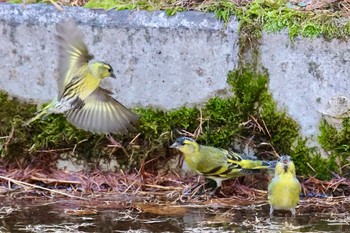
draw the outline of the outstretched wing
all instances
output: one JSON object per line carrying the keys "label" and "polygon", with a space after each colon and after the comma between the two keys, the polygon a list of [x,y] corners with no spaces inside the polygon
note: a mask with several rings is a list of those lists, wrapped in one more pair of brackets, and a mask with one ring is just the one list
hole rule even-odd
{"label": "outstretched wing", "polygon": [[57,32],[56,38],[58,45],[59,55],[58,68],[58,72],[59,76],[57,81],[58,83],[58,100],[61,99],[66,86],[71,82],[73,78],[82,77],[86,72],[88,63],[93,57],[93,55],[89,54],[87,47],[83,41],[83,37],[80,31],[79,31],[75,22],[71,20],[63,21],[58,24],[56,28]]}
{"label": "outstretched wing", "polygon": [[98,87],[84,102],[84,106],[80,109],[74,109],[70,110],[65,113],[67,120],[77,127],[94,133],[126,133],[130,130],[134,129],[133,123],[135,123],[138,119],[138,115],[137,115],[129,110],[111,96],[111,92],[105,89]]}

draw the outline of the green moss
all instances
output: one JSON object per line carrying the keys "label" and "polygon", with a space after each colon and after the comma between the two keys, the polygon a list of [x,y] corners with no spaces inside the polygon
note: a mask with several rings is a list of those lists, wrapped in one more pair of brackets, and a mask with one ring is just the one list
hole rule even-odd
{"label": "green moss", "polygon": [[168,111],[148,109],[136,109],[136,112],[141,116],[140,121],[139,131],[147,140],[151,140],[155,138],[159,138],[161,135],[166,133],[170,135],[177,129],[195,130],[198,123],[199,110],[195,108],[188,108],[184,107],[177,110],[172,111]]}
{"label": "green moss", "polygon": [[108,156],[108,151],[103,149],[108,143],[105,136],[98,134],[94,134],[81,130],[77,129],[73,126],[65,119],[63,115],[51,115],[46,119],[41,121],[39,120],[33,123],[30,127],[28,132],[32,132],[35,127],[35,131],[30,142],[31,148],[30,146],[32,152],[38,151],[42,150],[53,149],[75,148],[75,152],[80,158],[89,160],[89,159]]}
{"label": "green moss", "polygon": [[30,139],[30,135],[28,135],[25,128],[17,129],[20,128],[23,117],[30,117],[30,112],[35,112],[35,107],[31,106],[32,105],[20,104],[15,98],[8,98],[7,94],[0,92],[0,106],[1,104],[0,113],[0,154],[3,155],[6,153],[16,154],[20,154],[25,148],[26,142]]}
{"label": "green moss", "polygon": [[[268,32],[277,32],[287,29],[291,38],[300,35],[308,37],[324,36],[329,39],[334,38],[347,38],[350,34],[350,21],[343,18],[340,13],[317,12],[317,13],[309,11],[298,11],[289,6],[287,0],[268,1],[270,0],[256,0],[244,6],[236,6],[233,2],[224,0],[218,2],[218,4],[208,7],[208,11],[214,11],[219,18],[225,21],[229,20],[231,15],[235,15],[245,27],[261,28]],[[261,32],[257,31],[253,31],[258,34]]]}
{"label": "green moss", "polygon": [[334,177],[332,173],[336,173],[339,171],[339,167],[336,164],[334,155],[332,155],[327,158],[323,158],[320,153],[316,148],[311,148],[307,147],[306,143],[307,143],[306,139],[298,138],[297,143],[293,150],[293,156],[296,167],[300,174],[306,176],[314,176],[320,179],[324,180],[328,180]]}
{"label": "green moss", "polygon": [[215,146],[226,148],[233,143],[235,137],[239,135],[244,136],[248,134],[241,125],[241,123],[246,122],[249,116],[257,115],[258,109],[258,104],[261,100],[262,95],[266,90],[267,77],[263,75],[252,75],[248,69],[236,70],[228,74],[228,82],[232,87],[233,97],[222,99],[217,97],[208,101],[204,110],[204,116],[208,119],[208,123],[205,128],[206,130],[203,135],[207,144],[208,143]]}
{"label": "green moss", "polygon": [[24,122],[32,117],[36,111],[36,105],[26,104],[20,102],[14,98],[9,98],[7,94],[0,92],[0,104],[2,107],[0,110],[0,153],[2,157],[6,156],[7,159],[12,160],[25,157],[29,154],[36,154],[43,150],[54,150],[66,149],[75,150],[76,154],[80,157],[88,160],[91,159],[110,155],[110,150],[105,148],[108,142],[103,135],[95,135],[82,130],[78,130],[68,122],[65,119],[62,115],[51,115],[46,119],[41,121],[39,120],[34,122],[29,126],[23,126]]}
{"label": "green moss", "polygon": [[339,131],[329,124],[324,119],[320,125],[320,134],[318,138],[321,145],[329,154],[333,161],[332,163],[328,165],[328,169],[334,171],[343,176],[350,176],[349,160],[350,148],[350,118],[345,118],[342,122],[342,129]]}
{"label": "green moss", "polygon": [[169,0],[165,1],[149,0],[139,0],[131,2],[127,0],[91,0],[84,6],[90,8],[98,8],[109,9],[114,8],[120,10],[128,9],[129,10],[137,9],[154,11],[155,10],[165,10],[169,15],[173,15],[180,11],[189,10],[194,10],[206,12],[215,12],[217,17],[227,23],[232,16],[236,16],[240,21],[242,28],[249,27],[248,31],[252,31],[254,37],[261,35],[261,29],[270,32],[275,32],[287,29],[291,38],[300,35],[308,37],[314,37],[322,35],[329,39],[334,38],[347,38],[350,34],[350,21],[344,19],[340,13],[330,13],[326,11],[322,12],[300,11],[293,9],[286,0],[279,0],[275,1],[267,0],[255,0],[248,4],[239,6],[234,1],[226,0],[212,0],[203,2],[189,1],[177,1]]}
{"label": "green moss", "polygon": [[128,0],[89,0],[84,6],[88,8],[95,8],[93,9],[99,8],[103,9],[130,10],[134,10],[136,9],[152,11],[161,10],[166,10],[168,13],[168,15],[172,15],[176,13],[177,12],[185,10],[183,7],[174,5],[174,1],[168,0],[170,1],[159,1],[153,0],[155,1],[143,0],[132,1]]}

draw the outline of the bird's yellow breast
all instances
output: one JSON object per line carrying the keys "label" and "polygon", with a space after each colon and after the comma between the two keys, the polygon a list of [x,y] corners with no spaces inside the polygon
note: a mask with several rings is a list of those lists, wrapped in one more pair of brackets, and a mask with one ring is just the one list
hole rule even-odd
{"label": "bird's yellow breast", "polygon": [[291,175],[284,175],[282,176],[274,177],[269,186],[269,203],[276,209],[283,209],[287,210],[296,207],[299,201],[300,188],[300,184],[296,178]]}
{"label": "bird's yellow breast", "polygon": [[89,72],[87,72],[85,76],[82,80],[81,83],[82,81],[81,85],[77,85],[78,91],[78,95],[81,100],[85,100],[90,94],[98,88],[101,82],[101,80],[100,78],[96,78]]}

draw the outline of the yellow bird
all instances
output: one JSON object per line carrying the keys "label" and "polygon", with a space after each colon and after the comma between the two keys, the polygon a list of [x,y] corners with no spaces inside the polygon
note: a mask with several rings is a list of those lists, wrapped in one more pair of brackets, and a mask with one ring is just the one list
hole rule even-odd
{"label": "yellow bird", "polygon": [[270,215],[272,216],[274,209],[281,210],[290,210],[294,217],[296,213],[295,209],[299,201],[299,195],[301,191],[301,187],[300,183],[296,177],[295,166],[289,155],[282,155],[278,161],[275,168],[275,176],[271,181],[268,187],[268,198],[270,205]]}
{"label": "yellow bird", "polygon": [[233,152],[228,152],[227,150],[201,145],[191,138],[187,137],[181,137],[176,140],[176,142],[169,147],[174,148],[182,152],[187,163],[191,170],[206,177],[215,181],[217,185],[217,188],[221,187],[222,181],[228,179],[253,174],[260,172],[260,169],[267,169],[275,167],[273,162],[272,162],[249,159],[244,158],[238,154]]}
{"label": "yellow bird", "polygon": [[89,54],[87,47],[84,42],[82,35],[73,21],[63,21],[57,25],[57,34],[56,38],[58,43],[59,56],[58,65],[58,96],[34,117],[26,122],[25,125],[29,125],[33,121],[53,113],[62,113],[66,116],[67,120],[77,127],[95,133],[126,133],[129,129],[133,129],[132,123],[138,121],[138,116],[129,110],[111,96],[112,92],[102,88],[99,86],[102,80],[107,77],[111,77],[115,78],[112,67],[108,64],[104,62],[93,60],[93,55]]}

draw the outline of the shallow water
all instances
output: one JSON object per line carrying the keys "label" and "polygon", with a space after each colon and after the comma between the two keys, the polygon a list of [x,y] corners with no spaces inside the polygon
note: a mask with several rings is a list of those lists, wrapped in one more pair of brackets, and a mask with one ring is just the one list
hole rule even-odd
{"label": "shallow water", "polygon": [[[218,208],[198,206],[177,206],[165,211],[159,211],[159,214],[149,214],[160,208],[152,206],[150,210],[145,204],[141,204],[141,208],[128,208],[112,207],[106,208],[100,203],[98,207],[92,203],[82,205],[80,201],[69,200],[35,201],[16,201],[12,200],[11,202],[3,202],[0,211],[0,232],[126,232],[239,232],[350,232],[350,216],[346,213],[342,214],[320,213],[313,212],[309,213],[298,213],[296,217],[292,218],[288,212],[283,212],[277,213],[271,220],[268,214],[269,208],[267,204],[259,205],[251,205],[240,208]],[[81,212],[74,212],[81,209]]]}

